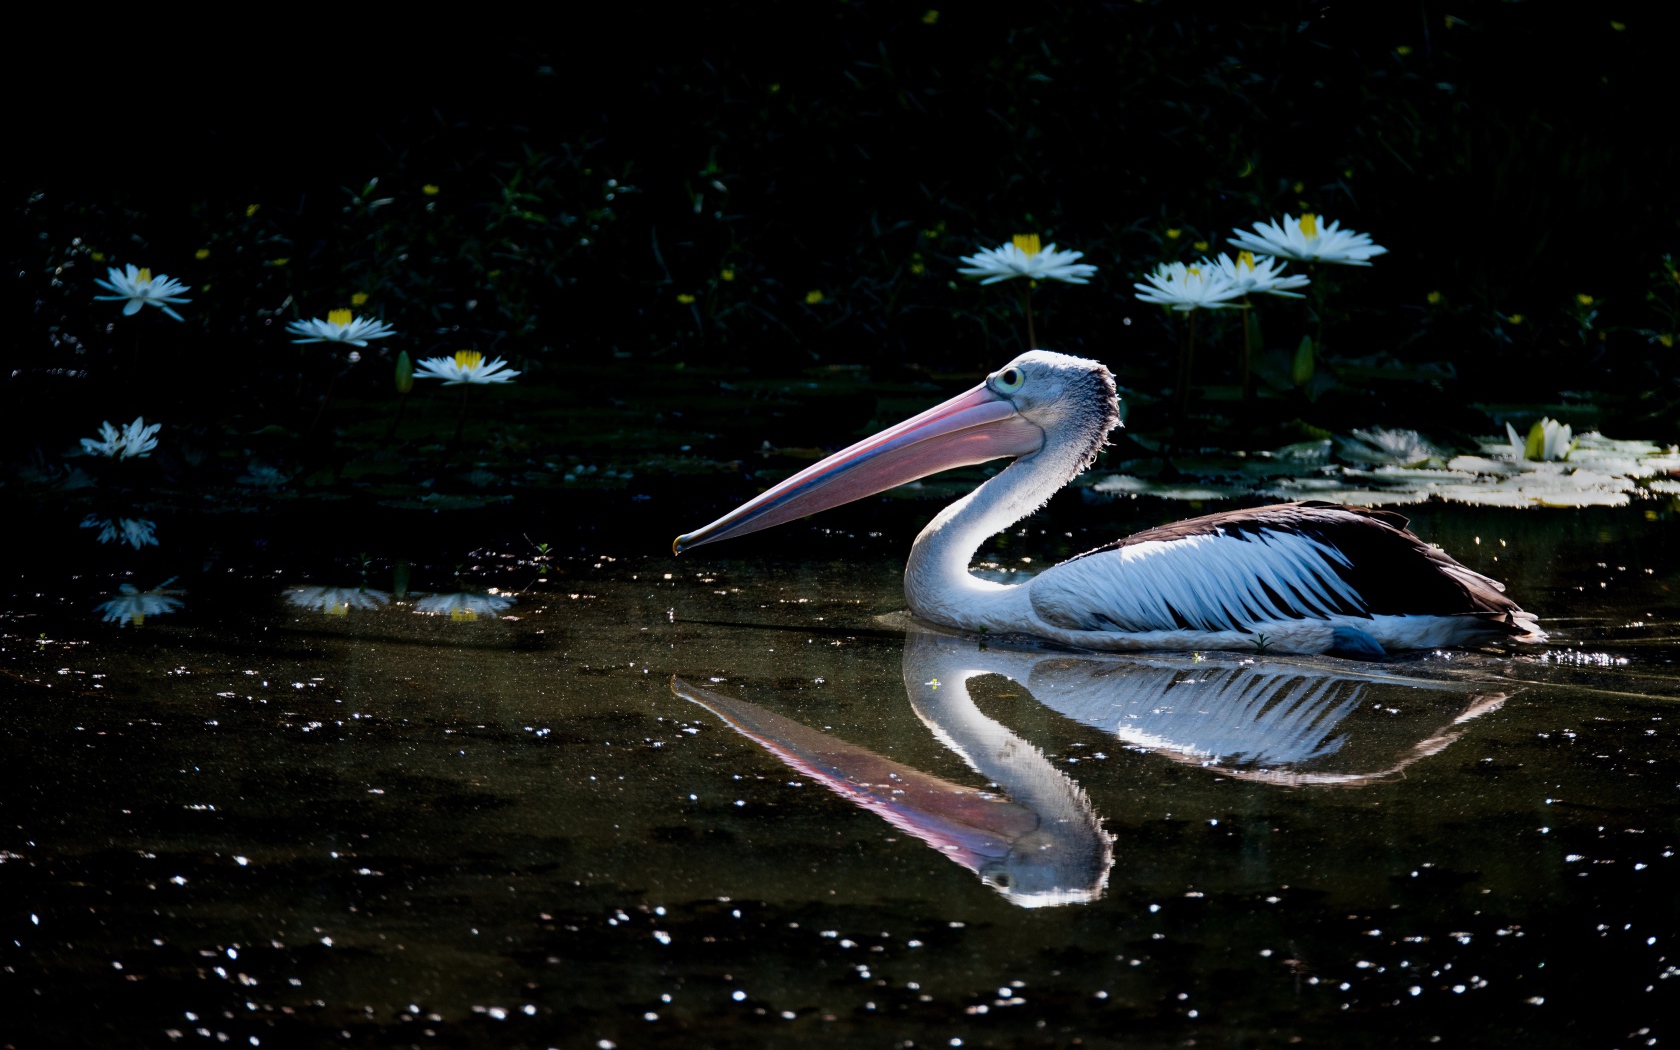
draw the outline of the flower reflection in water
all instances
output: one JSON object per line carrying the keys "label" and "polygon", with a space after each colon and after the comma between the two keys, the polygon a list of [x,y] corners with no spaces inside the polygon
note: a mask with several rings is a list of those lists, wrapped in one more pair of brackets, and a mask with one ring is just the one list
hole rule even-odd
{"label": "flower reflection in water", "polygon": [[434,594],[419,599],[415,604],[415,611],[422,614],[438,616],[447,615],[453,622],[472,621],[482,618],[494,619],[515,603],[515,598],[510,595],[491,593],[460,592],[448,594]]}
{"label": "flower reflection in water", "polygon": [[129,584],[121,585],[119,595],[95,607],[104,621],[117,623],[121,626],[142,626],[146,617],[170,614],[179,610],[183,604],[176,596],[184,592],[168,587],[176,578],[172,577],[150,590],[141,591]]}
{"label": "flower reflection in water", "polygon": [[97,539],[99,543],[125,542],[137,550],[149,545],[159,545],[155,535],[156,522],[146,519],[122,518],[108,518],[95,514],[90,514],[81,523],[81,529],[100,529]]}
{"label": "flower reflection in water", "polygon": [[971,680],[998,675],[1027,688],[1040,704],[1115,739],[1132,752],[1147,752],[1223,776],[1278,786],[1358,786],[1397,777],[1411,764],[1442,751],[1464,732],[1466,723],[1502,705],[1505,696],[1447,682],[1371,675],[1310,659],[1247,659],[1235,656],[1110,656],[981,647],[975,640],[916,632],[906,636],[902,678],[912,709],[940,743],[959,755],[991,791],[941,779],[744,701],[673,678],[672,692],[708,709],[791,767],[967,867],[1014,905],[1033,907],[1086,903],[1101,897],[1113,860],[1113,841],[1083,788],[1057,765],[1104,759],[1102,751],[1081,749],[1055,760],[980,710],[968,692]]}
{"label": "flower reflection in water", "polygon": [[288,603],[299,608],[335,615],[347,615],[351,609],[370,610],[379,610],[388,604],[391,597],[388,592],[364,587],[352,588],[305,585],[290,588],[283,592]]}

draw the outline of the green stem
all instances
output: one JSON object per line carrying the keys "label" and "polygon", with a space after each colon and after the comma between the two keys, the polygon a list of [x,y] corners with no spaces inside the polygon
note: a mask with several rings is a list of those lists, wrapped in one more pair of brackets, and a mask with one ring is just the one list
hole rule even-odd
{"label": "green stem", "polygon": [[307,432],[309,435],[313,433],[323,417],[325,409],[329,403],[339,372],[335,370],[316,414]]}
{"label": "green stem", "polygon": [[1252,397],[1251,375],[1251,365],[1252,341],[1250,323],[1252,315],[1250,299],[1245,295],[1242,309],[1243,341],[1241,381],[1242,399],[1247,402]]}
{"label": "green stem", "polygon": [[1032,308],[1030,294],[1030,280],[1023,282],[1021,286],[1021,297],[1026,320],[1027,334],[1028,349],[1037,349]]}
{"label": "green stem", "polygon": [[457,428],[453,442],[458,446],[461,444],[467,415],[467,393],[469,384],[462,383],[462,389],[461,408]]}
{"label": "green stem", "polygon": [[388,439],[392,438],[396,432],[406,409],[406,405],[410,395],[404,394],[400,396],[399,405],[399,409],[388,428],[387,432],[385,436]]}
{"label": "green stem", "polygon": [[1193,375],[1196,331],[1196,310],[1189,311],[1185,348],[1181,363],[1180,388],[1180,414],[1188,414],[1191,397],[1191,384]]}

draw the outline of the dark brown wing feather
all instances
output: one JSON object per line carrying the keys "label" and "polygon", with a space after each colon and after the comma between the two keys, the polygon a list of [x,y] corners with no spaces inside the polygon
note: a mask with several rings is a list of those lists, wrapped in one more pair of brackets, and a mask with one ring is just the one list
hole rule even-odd
{"label": "dark brown wing feather", "polygon": [[1322,501],[1305,501],[1211,514],[1146,530],[1077,556],[1081,558],[1149,541],[1168,542],[1211,533],[1241,539],[1264,532],[1294,532],[1341,551],[1350,564],[1333,568],[1363,599],[1366,614],[1375,615],[1474,616],[1503,626],[1513,635],[1531,634],[1536,628],[1535,617],[1505,595],[1505,585],[1465,567],[1443,551],[1426,543],[1409,530],[1409,520],[1396,512],[1343,506]]}

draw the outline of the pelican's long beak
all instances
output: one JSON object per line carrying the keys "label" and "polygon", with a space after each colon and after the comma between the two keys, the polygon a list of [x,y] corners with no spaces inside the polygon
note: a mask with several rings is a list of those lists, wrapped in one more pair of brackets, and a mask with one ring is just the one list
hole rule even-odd
{"label": "pelican's long beak", "polygon": [[785,480],[700,530],[678,537],[672,545],[675,553],[706,543],[753,532],[854,501],[947,469],[977,464],[1001,457],[1028,455],[1041,449],[1044,431],[1020,415],[1008,400],[981,385],[839,452]]}

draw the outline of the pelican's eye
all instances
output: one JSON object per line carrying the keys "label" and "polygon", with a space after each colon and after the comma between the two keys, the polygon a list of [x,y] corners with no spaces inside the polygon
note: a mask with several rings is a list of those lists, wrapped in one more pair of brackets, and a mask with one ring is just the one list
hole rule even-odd
{"label": "pelican's eye", "polygon": [[1011,366],[1005,369],[995,377],[995,388],[1001,393],[1012,393],[1018,391],[1024,383],[1024,376],[1020,368]]}

